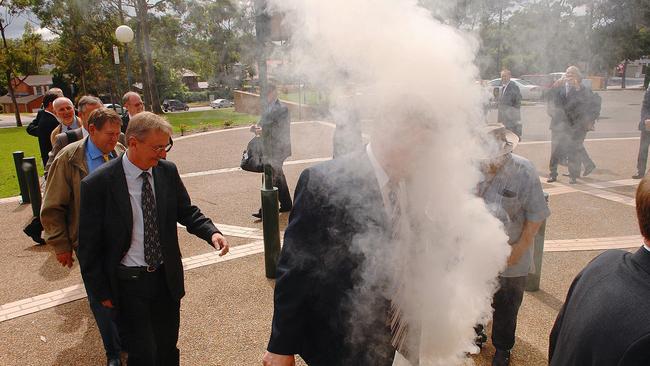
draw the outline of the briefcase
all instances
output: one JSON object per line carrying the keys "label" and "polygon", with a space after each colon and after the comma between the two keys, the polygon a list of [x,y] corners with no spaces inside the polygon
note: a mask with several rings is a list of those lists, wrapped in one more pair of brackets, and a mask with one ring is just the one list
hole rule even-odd
{"label": "briefcase", "polygon": [[240,166],[242,170],[253,172],[260,173],[264,171],[263,160],[263,147],[262,140],[260,136],[255,136],[248,144],[246,150],[243,152],[241,161]]}

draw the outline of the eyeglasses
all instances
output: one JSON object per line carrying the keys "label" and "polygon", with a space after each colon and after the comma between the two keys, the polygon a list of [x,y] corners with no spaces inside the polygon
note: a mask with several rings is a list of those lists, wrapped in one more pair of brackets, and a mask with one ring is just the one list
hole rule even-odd
{"label": "eyeglasses", "polygon": [[[158,154],[160,154],[164,151],[165,152],[169,152],[173,146],[173,141],[171,137],[170,136],[169,142],[168,144],[164,146],[160,146],[154,147],[147,144],[145,144],[147,146],[152,149],[152,150]],[[142,142],[143,144],[145,143],[141,141],[139,142]]]}

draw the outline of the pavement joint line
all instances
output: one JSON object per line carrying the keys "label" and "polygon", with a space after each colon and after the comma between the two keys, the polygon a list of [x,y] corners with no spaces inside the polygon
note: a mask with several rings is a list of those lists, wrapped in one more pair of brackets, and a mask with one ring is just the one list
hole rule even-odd
{"label": "pavement joint line", "polygon": [[[621,137],[617,138],[600,138],[586,139],[583,141],[587,142],[591,142],[614,141],[637,140],[641,139],[640,138],[640,137]],[[519,142],[518,145],[532,145],[545,144],[549,144],[552,142],[549,140],[542,140],[540,141],[527,141]]]}
{"label": "pavement joint line", "polygon": [[[233,167],[231,168],[224,168],[212,170],[203,171],[180,174],[180,178],[188,178],[220,174],[236,172],[243,171],[240,167]],[[322,162],[327,161],[333,159],[330,157],[321,157],[319,158],[311,158],[307,159],[293,160],[285,161],[284,166],[305,164]]]}
{"label": "pavement joint line", "polygon": [[[607,200],[631,206],[636,206],[635,198],[623,195],[615,192],[603,191],[603,189],[635,185],[637,181],[630,179],[579,184],[574,187],[570,187],[558,182],[548,183],[545,182],[545,178],[540,176],[539,178],[542,183],[553,185],[551,188],[546,188],[545,191],[550,195],[554,195],[570,193],[582,193]],[[579,189],[583,187],[587,187],[590,189]]]}
{"label": "pavement joint line", "polygon": [[[251,126],[246,126],[244,127],[238,127],[209,131],[193,134],[178,137],[174,137],[174,141],[180,141],[197,137],[228,132],[244,130],[249,130]],[[311,123],[317,123],[320,121],[298,121],[296,122],[291,122],[292,125],[295,125]]]}
{"label": "pavement joint line", "polygon": [[[21,316],[30,314],[81,299],[87,296],[83,284],[78,284],[47,293],[1,305],[0,306],[0,322],[16,318]],[[183,258],[183,262],[184,270],[188,270],[229,261],[263,252],[264,248],[263,241],[258,240],[251,243],[233,247],[230,251],[229,255],[223,257],[219,257],[217,252],[206,253],[191,257]]]}

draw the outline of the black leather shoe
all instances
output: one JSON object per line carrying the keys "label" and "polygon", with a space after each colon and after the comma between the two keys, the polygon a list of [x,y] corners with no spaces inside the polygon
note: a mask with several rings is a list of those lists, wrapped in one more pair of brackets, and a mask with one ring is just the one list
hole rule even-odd
{"label": "black leather shoe", "polygon": [[547,183],[552,183],[557,181],[557,177],[555,176],[551,176],[547,179]]}
{"label": "black leather shoe", "polygon": [[643,174],[638,173],[635,175],[631,177],[634,179],[641,179],[645,176]]}
{"label": "black leather shoe", "polygon": [[577,184],[577,182],[576,178],[571,178],[569,182],[569,184]]}
{"label": "black leather shoe", "polygon": [[258,219],[262,219],[262,213],[261,209],[257,212],[252,214],[252,216]]}
{"label": "black leather shoe", "polygon": [[285,206],[286,207],[281,206],[279,209],[279,212],[282,213],[286,212],[290,212],[292,208],[292,206],[287,207]]}
{"label": "black leather shoe", "polygon": [[584,177],[588,176],[589,174],[593,172],[593,170],[597,167],[593,164],[586,167],[585,167],[584,171],[582,175]]}
{"label": "black leather shoe", "polygon": [[508,366],[510,361],[510,350],[504,350],[496,349],[496,351],[492,361],[492,366]]}
{"label": "black leather shoe", "polygon": [[107,366],[121,366],[122,364],[120,360],[121,359],[110,359],[108,360],[107,361]]}

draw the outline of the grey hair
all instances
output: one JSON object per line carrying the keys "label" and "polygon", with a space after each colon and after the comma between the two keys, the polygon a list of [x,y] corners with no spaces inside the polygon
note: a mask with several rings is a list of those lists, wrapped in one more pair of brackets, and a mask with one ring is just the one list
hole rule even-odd
{"label": "grey hair", "polygon": [[570,70],[577,75],[579,79],[583,79],[582,74],[580,70],[577,66],[573,65],[570,65],[566,70],[566,72],[569,72]]}
{"label": "grey hair", "polygon": [[103,106],[103,104],[100,99],[94,96],[88,95],[83,95],[79,100],[77,104],[78,109],[81,113],[85,112],[86,108],[86,106],[91,105],[96,105]]}
{"label": "grey hair", "polygon": [[130,137],[135,137],[138,141],[143,141],[150,132],[156,130],[167,134],[171,136],[172,134],[172,127],[166,119],[150,112],[145,111],[138,114],[130,119],[126,132],[126,140],[130,139]]}
{"label": "grey hair", "polygon": [[65,103],[69,103],[70,105],[74,107],[74,105],[72,101],[69,98],[65,97],[59,97],[52,102],[54,108],[56,108],[56,105],[58,105],[65,102]]}
{"label": "grey hair", "polygon": [[125,93],[122,98],[122,105],[124,105],[128,103],[131,96],[136,96],[140,97],[141,96],[137,93],[132,91],[128,91],[130,92]]}

